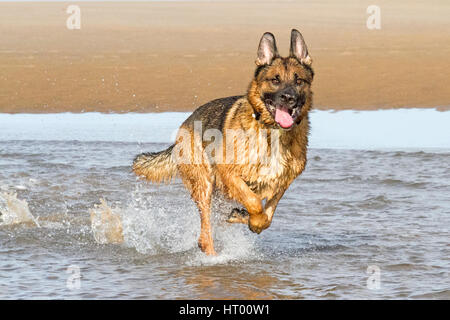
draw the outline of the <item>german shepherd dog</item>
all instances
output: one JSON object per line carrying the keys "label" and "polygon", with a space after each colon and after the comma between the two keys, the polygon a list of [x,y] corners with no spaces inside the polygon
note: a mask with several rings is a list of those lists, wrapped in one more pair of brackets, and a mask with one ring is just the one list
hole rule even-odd
{"label": "german shepherd dog", "polygon": [[[273,34],[267,32],[261,38],[257,52],[256,69],[246,95],[223,98],[211,101],[195,110],[192,114],[181,126],[175,143],[167,149],[161,152],[140,154],[134,159],[133,170],[136,174],[156,183],[168,182],[178,174],[199,209],[201,220],[201,230],[198,242],[200,249],[208,255],[215,255],[210,219],[212,194],[215,190],[243,205],[243,209],[234,209],[227,221],[233,223],[243,223],[248,225],[250,230],[258,234],[270,226],[277,205],[286,190],[293,181],[305,168],[309,129],[309,112],[312,106],[312,96],[311,85],[314,75],[311,65],[312,61],[301,33],[295,29],[291,31],[290,53],[288,57],[280,57]],[[232,161],[213,161],[211,155],[220,156],[231,146],[233,152],[238,140],[235,135],[231,142],[219,136],[228,138],[233,131],[257,133],[270,155],[270,160],[248,162],[236,161],[236,155],[232,155]],[[261,149],[261,143],[248,143],[247,139],[241,153],[252,154]],[[208,140],[198,128],[214,131],[214,148],[211,152]],[[182,155],[185,161],[178,161],[174,154]],[[262,135],[263,130],[269,130],[271,134]],[[279,144],[274,147],[275,139]]]}

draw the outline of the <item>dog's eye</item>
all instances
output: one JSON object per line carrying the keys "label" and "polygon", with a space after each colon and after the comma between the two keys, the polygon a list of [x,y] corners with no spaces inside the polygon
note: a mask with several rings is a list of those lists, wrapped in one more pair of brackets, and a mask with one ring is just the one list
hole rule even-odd
{"label": "dog's eye", "polygon": [[302,85],[304,81],[303,79],[299,78],[297,74],[295,74],[295,81],[296,85]]}
{"label": "dog's eye", "polygon": [[272,79],[271,80],[272,84],[274,85],[278,85],[280,84],[280,80],[278,76]]}

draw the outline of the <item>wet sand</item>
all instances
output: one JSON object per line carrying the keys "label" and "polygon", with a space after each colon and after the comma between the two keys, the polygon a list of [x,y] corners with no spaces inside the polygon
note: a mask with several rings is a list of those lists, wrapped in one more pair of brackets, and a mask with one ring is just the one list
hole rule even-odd
{"label": "wet sand", "polygon": [[79,3],[81,10],[81,30],[67,30],[66,25],[68,3],[0,3],[0,112],[28,112],[32,113],[101,111],[106,112],[134,112],[189,111],[211,99],[244,93],[253,73],[257,45],[262,32],[271,31],[276,35],[281,54],[287,54],[290,29],[295,27],[302,31],[308,44],[316,73],[314,85],[315,107],[321,109],[369,109],[407,107],[435,107],[446,110],[450,104],[450,61],[450,5],[445,0],[425,1],[376,1],[381,9],[381,30],[368,30],[366,26],[368,1],[326,1],[305,3],[283,1],[261,2],[247,1],[233,2]]}

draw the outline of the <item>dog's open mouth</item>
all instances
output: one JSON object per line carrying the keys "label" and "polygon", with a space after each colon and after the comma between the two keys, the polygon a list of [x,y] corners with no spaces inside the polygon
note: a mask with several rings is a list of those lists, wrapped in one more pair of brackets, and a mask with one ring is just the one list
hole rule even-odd
{"label": "dog's open mouth", "polygon": [[275,120],[282,128],[287,129],[291,127],[294,123],[294,120],[289,109],[285,107],[279,107],[281,108],[276,108],[275,113]]}
{"label": "dog's open mouth", "polygon": [[275,122],[282,128],[284,129],[288,129],[292,127],[294,123],[294,117],[295,109],[291,109],[287,107],[283,106],[275,106],[271,100],[267,99],[265,102],[267,108],[274,118]]}

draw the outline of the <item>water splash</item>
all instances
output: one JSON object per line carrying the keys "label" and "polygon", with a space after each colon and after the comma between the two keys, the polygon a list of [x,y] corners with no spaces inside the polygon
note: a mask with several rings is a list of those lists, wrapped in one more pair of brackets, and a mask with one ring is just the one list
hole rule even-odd
{"label": "water splash", "polygon": [[200,220],[196,206],[187,195],[179,197],[175,206],[168,206],[168,201],[163,199],[164,191],[154,196],[148,194],[148,190],[142,189],[142,185],[138,185],[133,193],[127,206],[123,208],[110,208],[105,201],[101,199],[101,204],[90,210],[91,214],[92,230],[96,241],[103,244],[110,243],[122,243],[128,247],[135,248],[139,253],[152,255],[184,253],[188,252],[186,264],[191,265],[206,265],[227,263],[233,261],[241,261],[256,258],[258,255],[254,237],[245,225],[231,225],[225,222],[226,213],[231,212],[232,204],[220,198],[214,200],[212,222],[215,245],[218,255],[213,257],[207,256],[198,249],[197,242],[200,231]]}
{"label": "water splash", "polygon": [[31,213],[29,209],[28,204],[26,200],[21,200],[17,198],[17,193],[12,193],[2,192],[0,195],[0,225],[4,225],[25,224],[33,224],[40,228],[40,225],[35,217]]}
{"label": "water splash", "polygon": [[107,203],[104,199],[100,199],[100,204],[89,210],[91,222],[91,228],[93,232],[94,238],[96,242],[101,244],[112,243],[123,243],[123,234],[122,223],[120,218],[119,209],[109,207]]}
{"label": "water splash", "polygon": [[187,264],[192,266],[205,265],[214,265],[241,262],[260,259],[262,255],[257,246],[257,236],[250,231],[246,225],[238,224],[230,224],[225,221],[232,209],[240,206],[236,203],[225,199],[219,194],[215,194],[212,205],[212,224],[215,248],[218,254],[217,256],[207,256],[198,250],[191,259],[187,261]]}
{"label": "water splash", "polygon": [[191,201],[188,199],[180,199],[180,205],[176,207],[170,206],[162,198],[162,194],[155,197],[149,195],[138,185],[136,189],[132,194],[130,202],[127,207],[122,210],[122,218],[124,233],[125,244],[136,249],[140,253],[148,254],[175,253],[184,252],[196,247],[200,224],[198,215],[194,206],[183,206],[184,201]]}

